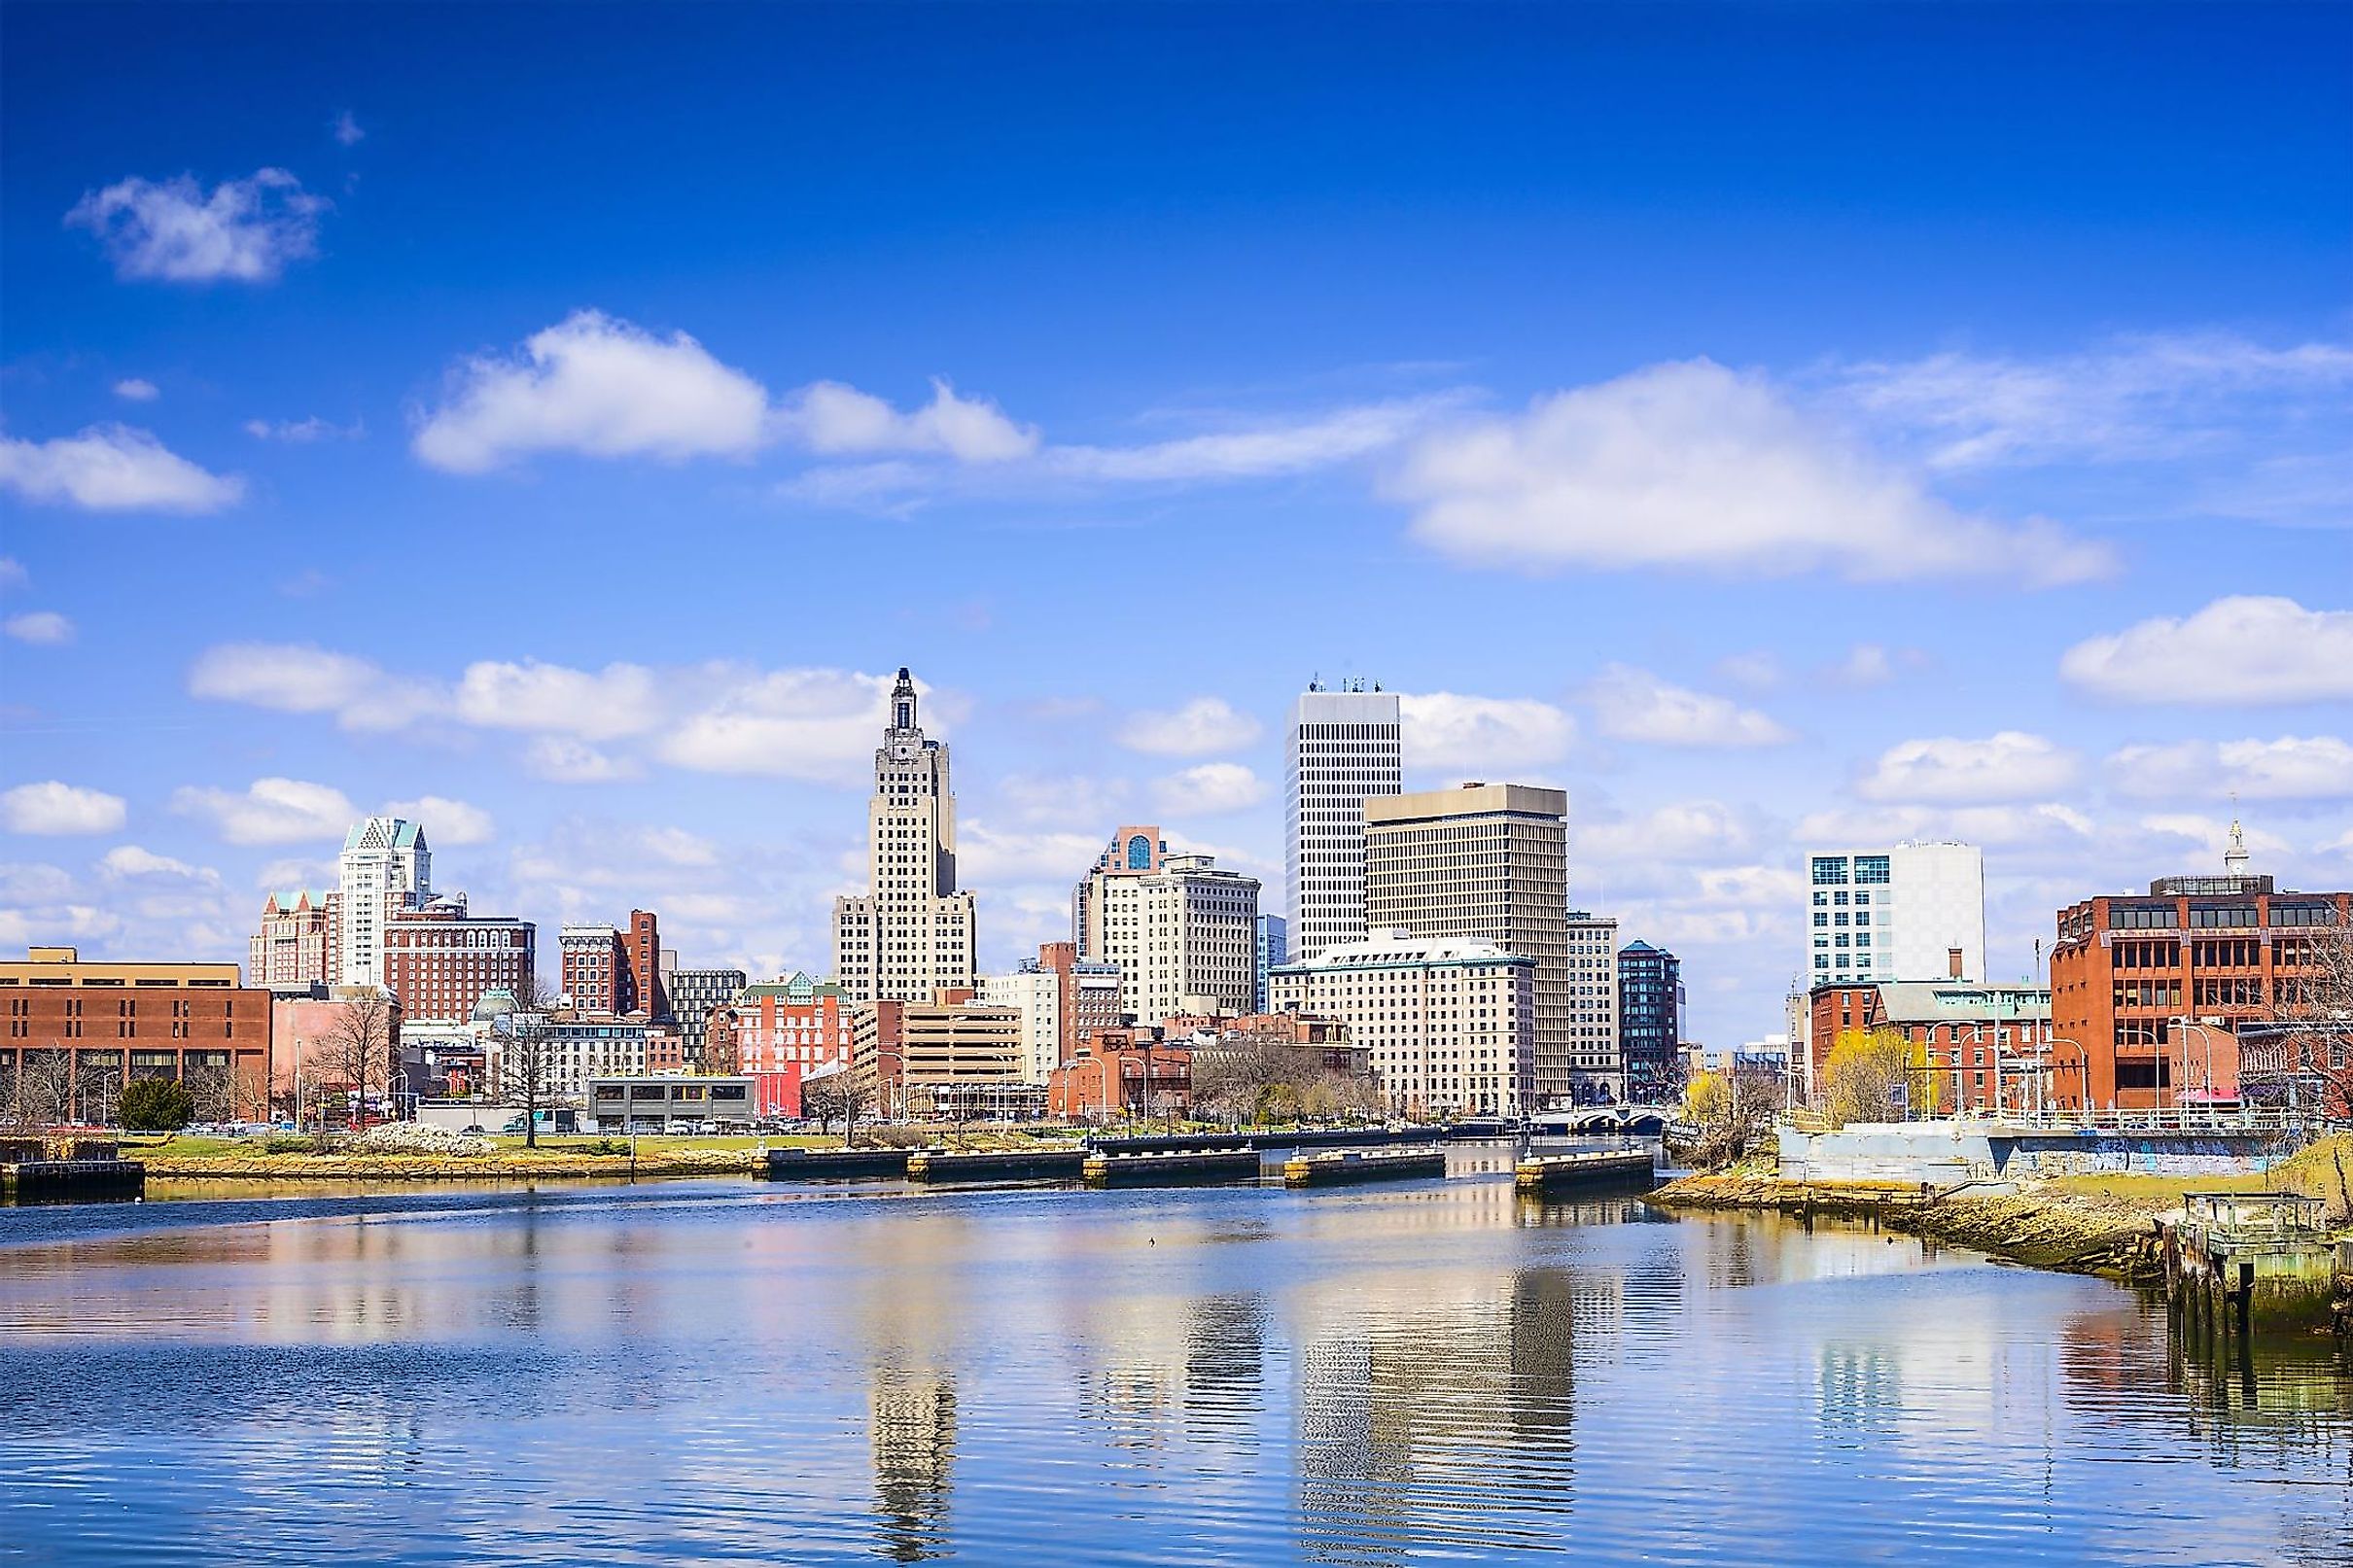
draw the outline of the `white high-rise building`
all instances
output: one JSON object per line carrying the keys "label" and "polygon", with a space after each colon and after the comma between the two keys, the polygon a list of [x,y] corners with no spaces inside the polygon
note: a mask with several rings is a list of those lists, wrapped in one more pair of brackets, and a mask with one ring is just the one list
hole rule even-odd
{"label": "white high-rise building", "polygon": [[[1954,842],[1904,842],[1885,849],[1816,851],[1808,855],[1809,985],[1985,978],[1985,937],[1983,854],[1978,847]],[[1959,952],[1957,975],[1950,955]]]}
{"label": "white high-rise building", "polygon": [[930,1003],[937,990],[975,988],[975,914],[972,893],[956,889],[955,812],[947,746],[925,737],[918,721],[918,697],[909,670],[898,670],[884,743],[875,753],[876,785],[869,807],[869,893],[840,898],[835,903],[835,978],[852,1003],[891,1000]]}
{"label": "white high-rise building", "polygon": [[1250,1011],[1255,1001],[1259,881],[1245,874],[1217,869],[1212,855],[1168,854],[1157,825],[1122,826],[1073,895],[1073,937],[1081,959],[1117,964],[1121,974],[1121,1009],[1142,1027],[1153,1027],[1170,1015],[1204,1008],[1240,1014]]}
{"label": "white high-rise building", "polygon": [[1625,1069],[1620,1037],[1618,970],[1619,923],[1615,918],[1573,909],[1567,913],[1567,1041],[1570,1065],[1570,1098],[1581,1103],[1624,1098]]}
{"label": "white high-rise building", "polygon": [[384,986],[384,937],[394,910],[418,906],[430,895],[430,853],[421,825],[392,817],[369,817],[352,826],[339,856],[336,979],[345,986]]}
{"label": "white high-rise building", "polygon": [[1290,909],[1289,957],[1294,963],[1310,961],[1334,946],[1362,941],[1365,937],[1363,801],[1400,793],[1402,778],[1400,704],[1397,696],[1355,679],[1332,691],[1316,682],[1294,702],[1288,726],[1285,852]]}

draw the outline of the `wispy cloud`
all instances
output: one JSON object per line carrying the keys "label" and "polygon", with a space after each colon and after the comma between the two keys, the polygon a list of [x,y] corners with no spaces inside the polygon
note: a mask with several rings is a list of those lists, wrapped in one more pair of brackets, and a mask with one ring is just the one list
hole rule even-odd
{"label": "wispy cloud", "polygon": [[73,436],[35,441],[0,436],[0,486],[34,502],[68,505],[94,511],[153,510],[202,513],[231,506],[243,497],[245,481],[234,475],[218,475],[170,451],[151,433],[118,424],[89,426]]}

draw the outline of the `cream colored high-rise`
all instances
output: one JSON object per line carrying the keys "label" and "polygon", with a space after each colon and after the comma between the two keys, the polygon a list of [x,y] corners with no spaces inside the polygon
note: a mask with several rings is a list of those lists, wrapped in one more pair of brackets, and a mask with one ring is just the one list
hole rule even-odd
{"label": "cream colored high-rise", "polygon": [[1157,825],[1122,826],[1092,871],[1073,892],[1073,937],[1081,958],[1118,965],[1121,977],[1121,1010],[1145,1028],[1171,1015],[1210,1006],[1224,1012],[1248,1013],[1254,1001],[1256,923],[1261,886],[1255,877],[1217,868],[1212,855],[1168,854]]}
{"label": "cream colored high-rise", "polygon": [[1566,899],[1566,795],[1558,789],[1504,784],[1470,784],[1459,788],[1371,797],[1364,800],[1365,913],[1372,929],[1402,929],[1421,939],[1474,938],[1535,961],[1534,1013],[1528,1073],[1512,1075],[1529,1085],[1532,1111],[1570,1098],[1575,1057],[1570,1028],[1569,939]]}
{"label": "cream colored high-rise", "polygon": [[974,904],[972,894],[956,889],[956,836],[948,747],[925,737],[918,721],[918,697],[908,669],[898,670],[884,743],[875,753],[876,787],[869,806],[869,893],[840,898],[835,903],[835,977],[853,1003],[884,999],[930,1003],[939,989],[972,989],[976,983]]}

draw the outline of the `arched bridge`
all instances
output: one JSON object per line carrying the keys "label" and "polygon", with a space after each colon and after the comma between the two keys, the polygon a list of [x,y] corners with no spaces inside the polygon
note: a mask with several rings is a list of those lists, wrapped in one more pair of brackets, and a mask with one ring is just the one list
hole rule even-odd
{"label": "arched bridge", "polygon": [[1679,1116],[1679,1107],[1634,1104],[1600,1104],[1544,1112],[1529,1119],[1530,1130],[1540,1134],[1561,1135],[1660,1135]]}

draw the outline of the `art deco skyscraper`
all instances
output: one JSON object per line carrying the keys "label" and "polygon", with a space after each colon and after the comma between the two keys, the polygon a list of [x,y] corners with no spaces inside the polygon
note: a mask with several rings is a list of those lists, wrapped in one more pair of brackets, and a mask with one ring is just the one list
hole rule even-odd
{"label": "art deco skyscraper", "polygon": [[1365,938],[1363,804],[1368,797],[1396,795],[1401,789],[1401,716],[1398,697],[1353,679],[1335,692],[1316,682],[1294,702],[1288,729],[1285,854],[1291,909],[1290,957],[1292,962],[1312,961],[1329,948]]}
{"label": "art deco skyscraper", "polygon": [[972,894],[956,888],[956,836],[948,747],[925,737],[918,721],[918,697],[909,670],[898,670],[883,743],[875,754],[876,786],[869,807],[869,893],[836,899],[835,908],[835,976],[854,1004],[885,999],[929,1003],[937,989],[975,987],[975,920]]}

